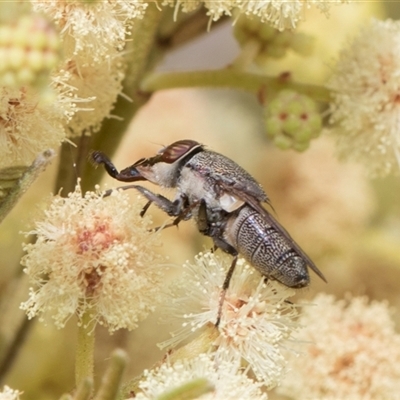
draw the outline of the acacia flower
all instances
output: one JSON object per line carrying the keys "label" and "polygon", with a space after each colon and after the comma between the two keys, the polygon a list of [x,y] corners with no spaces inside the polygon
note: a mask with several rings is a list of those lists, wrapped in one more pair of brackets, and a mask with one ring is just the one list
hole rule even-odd
{"label": "acacia flower", "polygon": [[7,386],[4,386],[3,390],[4,391],[0,392],[0,400],[19,400],[21,392],[17,391],[19,390],[14,390]]}
{"label": "acacia flower", "polygon": [[58,195],[54,197],[42,220],[36,223],[36,228],[28,233],[37,235],[37,241],[33,244],[27,244],[23,247],[27,254],[23,258],[24,272],[28,274],[35,287],[30,289],[29,299],[21,305],[30,319],[37,315],[52,317],[57,327],[61,328],[72,315],[77,314],[79,321],[83,314],[89,313],[92,319],[108,327],[111,332],[121,328],[133,329],[137,326],[137,322],[153,310],[160,297],[160,287],[162,275],[161,258],[155,251],[158,244],[158,235],[149,231],[150,218],[139,216],[141,204],[129,201],[128,195],[120,191],[113,191],[110,196],[104,198],[100,192],[87,192],[83,197],[79,186],[66,199]]}
{"label": "acacia flower", "polygon": [[354,298],[349,301],[335,301],[334,296],[319,293],[313,301],[314,305],[304,306],[299,322],[303,327],[297,337],[304,342],[303,352],[289,358],[291,370],[277,391],[293,398],[333,400],[338,399],[367,400],[378,399],[398,399],[400,391],[400,335],[396,333],[387,304],[383,302],[368,302],[365,297]]}
{"label": "acacia flower", "polygon": [[65,117],[58,98],[52,103],[50,103],[40,95],[32,89],[24,88],[19,89],[12,88],[0,87],[0,167],[13,165],[17,164],[22,165],[30,165],[40,151],[59,146],[65,135],[63,124]]}
{"label": "acacia flower", "polygon": [[208,9],[207,13],[213,21],[218,20],[221,16],[226,15],[231,16],[234,9],[241,13],[252,16],[260,17],[262,21],[266,21],[281,30],[286,27],[295,28],[298,22],[303,19],[304,11],[313,5],[326,14],[327,14],[332,3],[343,3],[347,1],[343,0],[295,0],[293,1],[277,0],[205,0],[201,1],[185,0],[164,0],[163,4],[170,4],[176,7],[181,7],[184,12],[188,12],[192,11],[198,7],[200,3],[204,3],[204,6]]}
{"label": "acacia flower", "polygon": [[68,128],[69,136],[73,136],[96,132],[100,129],[102,121],[106,117],[110,117],[110,112],[122,90],[122,81],[125,75],[124,70],[125,64],[120,56],[114,54],[115,58],[111,58],[107,62],[99,63],[95,66],[88,62],[82,65],[74,60],[69,60],[59,74],[64,84],[71,88],[74,94],[85,102],[84,107],[78,108],[74,112],[68,122]]}
{"label": "acacia flower", "polygon": [[343,157],[363,162],[372,176],[385,175],[394,171],[400,164],[400,61],[400,22],[388,20],[384,21],[371,20],[360,32],[341,52],[332,77],[328,85],[333,91],[333,100],[331,122],[336,124],[333,131],[338,141],[339,152]]}
{"label": "acacia flower", "polygon": [[[223,304],[221,319],[218,327],[219,335],[213,345],[217,347],[215,359],[238,365],[242,359],[246,361],[259,381],[269,387],[276,385],[285,369],[286,363],[282,351],[298,327],[294,320],[297,315],[295,306],[285,300],[293,295],[294,291],[276,282],[266,281],[255,269],[247,264],[243,259],[239,259]],[[173,338],[160,345],[164,346],[175,345],[193,332],[210,323],[216,324],[219,309],[221,290],[227,271],[233,259],[226,255],[218,255],[211,253],[200,254],[195,258],[195,263],[185,263],[184,277],[170,288],[173,300],[166,315],[173,315],[184,320],[181,330],[175,333]]]}
{"label": "acacia flower", "polygon": [[206,378],[210,383],[214,385],[214,390],[210,393],[205,394],[200,397],[203,400],[219,399],[234,400],[240,399],[245,400],[267,400],[267,395],[261,392],[260,388],[261,384],[254,381],[246,376],[238,367],[231,363],[224,361],[218,363],[210,354],[201,354],[195,358],[180,360],[172,364],[166,362],[156,369],[151,371],[145,370],[144,377],[138,385],[142,392],[135,393],[134,400],[140,400],[155,399],[165,393],[197,378]]}
{"label": "acacia flower", "polygon": [[51,17],[59,27],[65,43],[65,49],[67,58],[80,54],[84,54],[90,57],[93,66],[100,61],[108,58],[109,49],[116,49],[120,50],[124,47],[126,38],[130,31],[131,19],[143,17],[145,10],[147,6],[147,2],[140,0],[104,0],[91,2],[54,0],[49,1],[35,0],[31,0],[34,11],[44,13]]}

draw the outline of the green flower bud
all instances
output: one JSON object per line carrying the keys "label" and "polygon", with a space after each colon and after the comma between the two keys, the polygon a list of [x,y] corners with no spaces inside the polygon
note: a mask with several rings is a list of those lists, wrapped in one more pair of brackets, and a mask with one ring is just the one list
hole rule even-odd
{"label": "green flower bud", "polygon": [[60,46],[57,33],[47,20],[40,16],[27,14],[12,23],[0,25],[0,86],[18,87],[26,85],[37,86],[43,83],[43,78],[49,74],[52,68],[56,66],[59,59],[59,52]]}
{"label": "green flower bud", "polygon": [[234,35],[242,48],[250,41],[258,41],[260,45],[260,51],[254,59],[254,62],[262,67],[266,64],[266,58],[281,58],[285,56],[287,51],[291,49],[302,55],[311,55],[313,44],[313,37],[305,34],[286,30],[281,32],[268,24],[255,17],[252,18],[241,14],[236,23],[234,29]]}
{"label": "green flower bud", "polygon": [[322,127],[322,119],[315,103],[312,99],[291,90],[283,90],[270,102],[265,104],[265,124],[267,135],[279,148],[285,149],[292,148],[299,151],[304,151],[309,145],[311,140],[319,135]]}

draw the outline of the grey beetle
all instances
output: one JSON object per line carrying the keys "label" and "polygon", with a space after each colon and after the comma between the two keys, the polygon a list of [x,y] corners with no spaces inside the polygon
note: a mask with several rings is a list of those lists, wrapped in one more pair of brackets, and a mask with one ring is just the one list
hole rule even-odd
{"label": "grey beetle", "polygon": [[149,200],[141,214],[146,212],[152,202],[169,215],[176,217],[172,225],[177,225],[180,221],[192,218],[196,220],[200,232],[212,238],[215,246],[234,257],[222,289],[226,292],[239,253],[267,278],[276,280],[289,287],[300,288],[307,286],[310,281],[307,265],[326,283],[325,278],[313,262],[296,243],[289,234],[261,204],[269,203],[269,199],[261,187],[250,174],[230,159],[218,153],[205,149],[203,145],[193,140],[180,140],[164,148],[153,157],[140,159],[132,165],[119,172],[103,153],[95,151],[90,155],[94,164],[103,164],[108,174],[119,181],[130,182],[146,180],[163,187],[178,189],[174,202],[139,185],[132,185],[124,188],[135,187]]}

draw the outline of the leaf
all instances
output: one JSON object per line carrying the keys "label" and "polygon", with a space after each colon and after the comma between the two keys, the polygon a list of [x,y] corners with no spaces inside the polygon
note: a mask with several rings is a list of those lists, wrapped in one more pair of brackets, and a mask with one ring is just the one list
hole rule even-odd
{"label": "leaf", "polygon": [[24,166],[17,166],[5,168],[0,171],[0,223],[12,209],[18,201],[19,199],[27,190],[40,174],[48,165],[55,155],[53,150],[49,149],[41,153],[34,161],[31,166],[26,167]]}

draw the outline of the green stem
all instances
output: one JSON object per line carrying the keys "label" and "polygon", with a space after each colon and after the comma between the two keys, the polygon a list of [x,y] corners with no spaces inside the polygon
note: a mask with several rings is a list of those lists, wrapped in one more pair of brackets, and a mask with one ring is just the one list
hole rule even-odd
{"label": "green stem", "polygon": [[77,387],[76,391],[72,400],[88,400],[90,396],[93,389],[93,384],[91,380],[89,379],[84,379],[81,383],[79,387]]}
{"label": "green stem", "polygon": [[94,398],[94,400],[112,400],[116,399],[120,385],[123,373],[127,363],[127,354],[122,350],[118,349],[113,352],[111,356],[110,365],[103,377],[99,390],[97,394]]}
{"label": "green stem", "polygon": [[277,77],[273,77],[241,71],[234,69],[223,69],[221,70],[210,70],[187,72],[155,73],[150,74],[142,81],[141,88],[143,91],[151,93],[155,91],[167,89],[197,87],[203,88],[207,87],[218,88],[234,88],[249,91],[257,94],[260,90],[264,89],[268,91],[279,91],[283,89],[292,89],[298,92],[309,96],[321,102],[330,102],[330,91],[326,88],[322,86],[306,84],[294,82],[284,76]]}
{"label": "green stem", "polygon": [[203,378],[197,378],[169,391],[162,394],[155,399],[158,400],[189,400],[196,399],[202,396],[215,390],[215,388],[207,379]]}
{"label": "green stem", "polygon": [[95,326],[95,322],[89,312],[87,310],[82,317],[81,323],[78,328],[78,338],[76,351],[75,370],[76,386],[80,387],[84,381],[93,381],[94,367],[94,354],[95,334],[94,330]]}

